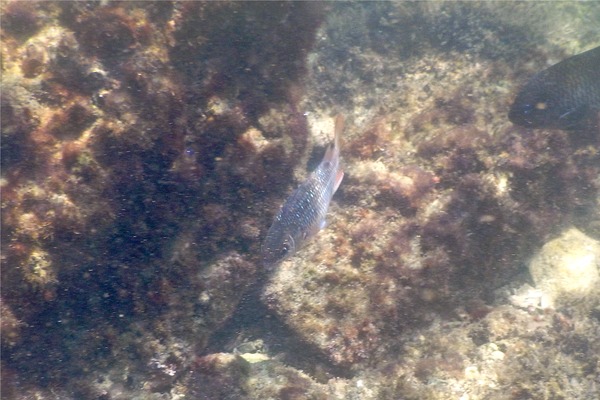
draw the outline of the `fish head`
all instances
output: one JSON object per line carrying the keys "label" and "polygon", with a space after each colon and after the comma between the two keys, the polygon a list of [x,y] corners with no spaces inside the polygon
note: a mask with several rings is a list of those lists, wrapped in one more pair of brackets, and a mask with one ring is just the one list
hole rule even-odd
{"label": "fish head", "polygon": [[552,80],[546,78],[545,74],[539,74],[526,84],[517,95],[510,109],[508,116],[510,121],[514,124],[529,128],[547,128],[564,129],[571,128],[584,118],[588,110],[584,104],[578,104],[571,99],[569,95]]}
{"label": "fish head", "polygon": [[532,128],[546,127],[554,122],[559,120],[562,113],[560,110],[560,104],[556,101],[555,92],[550,84],[537,80],[533,80],[527,84],[518,94],[510,109],[508,116],[510,121],[517,125]]}
{"label": "fish head", "polygon": [[271,267],[276,265],[288,258],[296,251],[296,246],[294,238],[289,234],[276,235],[269,232],[262,247],[262,251],[263,265],[266,267]]}

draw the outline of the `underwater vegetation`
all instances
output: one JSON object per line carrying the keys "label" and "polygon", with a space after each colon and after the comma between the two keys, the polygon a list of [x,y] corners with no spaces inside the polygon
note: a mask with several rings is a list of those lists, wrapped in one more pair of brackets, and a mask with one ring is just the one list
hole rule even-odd
{"label": "underwater vegetation", "polygon": [[[600,232],[600,132],[595,118],[575,131],[517,126],[507,118],[510,105],[527,79],[570,56],[597,47],[598,3],[485,3],[143,2],[11,2],[1,3],[2,88],[1,377],[3,399],[238,399],[360,398],[451,399],[595,398],[600,374],[600,297],[590,282],[597,282]],[[328,210],[327,228],[271,272],[262,266],[261,244],[281,204],[317,166],[331,140],[333,115],[346,115],[346,127],[340,149],[345,177]],[[557,286],[554,277],[570,273],[574,281]]]}

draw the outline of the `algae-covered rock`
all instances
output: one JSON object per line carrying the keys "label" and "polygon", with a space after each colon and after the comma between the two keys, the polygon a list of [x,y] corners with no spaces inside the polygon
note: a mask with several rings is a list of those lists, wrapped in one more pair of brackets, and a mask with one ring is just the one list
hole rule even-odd
{"label": "algae-covered rock", "polygon": [[[65,2],[4,1],[0,3],[2,72],[2,156],[1,305],[2,399],[81,399],[447,399],[596,398],[599,372],[598,307],[586,313],[537,308],[534,289],[522,291],[518,310],[496,293],[497,288],[524,285],[525,263],[544,242],[573,224],[585,232],[598,232],[598,219],[589,210],[599,202],[600,154],[591,130],[585,142],[564,131],[530,130],[513,126],[505,115],[520,84],[537,71],[572,54],[598,45],[599,3],[483,2]],[[341,153],[346,177],[333,200],[326,228],[292,259],[270,272],[260,268],[260,242],[283,200],[323,156],[332,130],[323,123],[339,112],[347,118]]]}
{"label": "algae-covered rock", "polygon": [[199,358],[190,372],[183,381],[188,390],[184,398],[192,400],[201,399],[286,399],[293,400],[307,399],[324,400],[333,398],[327,396],[327,386],[316,382],[303,372],[287,366],[280,362],[272,360],[254,363],[247,362],[242,356],[223,353],[216,353]]}
{"label": "algae-covered rock", "polygon": [[600,243],[574,228],[570,228],[559,237],[545,244],[540,251],[532,260],[529,265],[529,270],[537,288],[542,290],[543,295],[542,306],[564,305],[576,302],[580,302],[585,299],[595,303],[600,292]]}
{"label": "algae-covered rock", "polygon": [[146,3],[2,1],[0,7],[2,118],[1,144],[2,228],[2,383],[9,382],[21,398],[36,397],[25,389],[40,385],[69,387],[75,398],[137,398],[153,398],[151,393],[168,391],[219,328],[230,318],[248,287],[254,282],[261,225],[268,219],[264,207],[284,190],[292,175],[273,166],[296,165],[296,156],[306,149],[305,117],[296,105],[301,96],[299,83],[306,74],[306,57],[311,48],[325,8],[316,3],[212,2],[150,2]]}

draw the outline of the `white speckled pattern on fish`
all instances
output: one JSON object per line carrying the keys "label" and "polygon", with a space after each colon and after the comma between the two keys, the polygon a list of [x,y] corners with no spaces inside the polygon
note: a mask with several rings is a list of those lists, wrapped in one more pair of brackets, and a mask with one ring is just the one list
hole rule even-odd
{"label": "white speckled pattern on fish", "polygon": [[275,265],[292,255],[297,250],[309,239],[325,226],[325,217],[332,197],[343,179],[343,172],[340,167],[340,136],[343,129],[343,116],[337,115],[335,123],[335,136],[333,144],[329,146],[320,164],[310,175],[288,198],[275,218],[267,234],[262,246],[263,265],[270,267]]}

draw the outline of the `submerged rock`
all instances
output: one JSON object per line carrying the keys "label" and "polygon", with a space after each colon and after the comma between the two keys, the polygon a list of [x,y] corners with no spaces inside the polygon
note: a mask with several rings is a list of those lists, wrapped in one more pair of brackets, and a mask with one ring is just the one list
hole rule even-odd
{"label": "submerged rock", "polygon": [[570,228],[559,237],[545,244],[540,251],[531,261],[529,265],[529,270],[537,288],[542,291],[542,307],[549,307],[569,305],[575,303],[587,302],[586,309],[599,302],[600,290],[600,242],[587,236],[575,228]]}
{"label": "submerged rock", "polygon": [[[598,45],[596,27],[581,16],[599,16],[598,4],[381,2],[377,3],[238,2],[2,2],[2,158],[2,394],[8,399],[50,398],[81,399],[281,398],[436,399],[595,398],[599,363],[598,310],[571,320],[570,312],[529,307],[528,296],[517,310],[494,291],[500,286],[524,284],[525,263],[545,241],[572,225],[588,232],[590,209],[598,202],[600,161],[597,146],[573,142],[566,132],[522,129],[506,120],[506,111],[519,82],[552,59]],[[331,206],[329,228],[270,276],[260,266],[260,244],[282,200],[322,156],[330,129],[316,128],[308,136],[307,121],[329,121],[338,111],[347,116],[348,128],[342,148],[346,178]],[[567,28],[577,39],[561,30],[566,15],[574,17]],[[316,31],[328,9],[327,25]]]}
{"label": "submerged rock", "polygon": [[2,389],[10,374],[14,392],[26,398],[45,385],[62,385],[77,398],[134,398],[133,385],[146,393],[141,398],[151,398],[150,393],[169,391],[197,353],[202,353],[213,335],[230,318],[255,276],[262,224],[269,219],[263,207],[284,190],[290,179],[273,166],[297,164],[296,155],[306,149],[306,118],[298,111],[299,83],[306,73],[306,60],[325,9],[316,3],[164,2],[151,3],[77,2],[13,2],[1,2],[2,102],[2,312],[8,322],[2,326]]}

